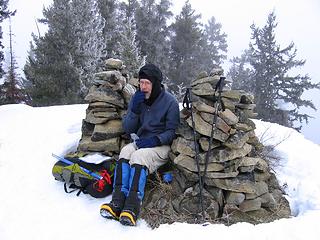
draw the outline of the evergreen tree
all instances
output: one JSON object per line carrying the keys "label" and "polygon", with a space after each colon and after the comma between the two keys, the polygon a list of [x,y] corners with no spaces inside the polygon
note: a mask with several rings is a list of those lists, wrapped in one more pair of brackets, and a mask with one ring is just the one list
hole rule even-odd
{"label": "evergreen tree", "polygon": [[135,19],[135,14],[139,4],[137,0],[126,0],[128,1],[124,1],[119,4],[118,19],[120,19],[120,26],[123,26],[122,23],[126,23],[130,20]]}
{"label": "evergreen tree", "polygon": [[230,61],[232,64],[227,75],[233,80],[232,84],[232,88],[235,89],[240,89],[244,90],[248,92],[252,92],[252,90],[254,87],[254,81],[251,80],[253,73],[252,67],[250,66],[248,56],[249,58],[249,55],[248,50],[245,50],[241,57],[235,57]]}
{"label": "evergreen tree", "polygon": [[4,83],[0,86],[0,105],[5,104],[13,104],[24,103],[28,102],[23,90],[19,75],[17,74],[16,69],[18,68],[14,56],[11,60],[10,66],[7,72],[4,77],[5,79]]}
{"label": "evergreen tree", "polygon": [[29,95],[31,96],[33,105],[37,106],[65,104],[70,103],[77,103],[80,99],[80,74],[72,63],[74,62],[72,55],[75,51],[76,47],[72,28],[71,1],[58,0],[54,0],[52,5],[43,10],[44,19],[39,21],[48,25],[48,32],[42,37],[33,35],[33,41],[35,42],[30,44],[30,49],[28,59],[24,68],[25,78],[24,85]]}
{"label": "evergreen tree", "polygon": [[174,92],[178,91],[177,86],[184,87],[189,86],[190,82],[199,72],[201,68],[198,63],[199,57],[194,56],[200,56],[201,48],[201,43],[203,35],[200,23],[197,21],[200,19],[200,15],[195,13],[190,4],[187,0],[180,14],[175,18],[175,22],[171,25],[172,31],[171,47],[170,60],[170,66],[169,77],[173,83],[170,87]]}
{"label": "evergreen tree", "polygon": [[2,84],[0,84],[0,105],[6,104],[5,92],[5,88],[4,83]]}
{"label": "evergreen tree", "polygon": [[60,104],[77,103],[81,101],[92,81],[94,72],[97,70],[99,60],[102,55],[102,51],[105,47],[103,40],[102,30],[104,26],[104,21],[99,13],[97,6],[96,1],[92,0],[83,1],[77,0],[54,0],[52,5],[48,8],[43,10],[44,19],[40,22],[48,24],[48,32],[42,37],[33,36],[34,43],[31,44],[28,60],[24,68],[26,79],[24,83],[32,99],[34,105],[43,105]]}
{"label": "evergreen tree", "polygon": [[221,32],[222,25],[216,21],[215,17],[211,17],[205,27],[203,35],[203,50],[202,50],[200,59],[204,60],[203,61],[202,65],[204,70],[209,71],[211,70],[213,66],[220,66],[227,57],[226,52],[227,54],[227,47],[228,47],[226,39],[227,35],[226,34]]}
{"label": "evergreen tree", "polygon": [[135,14],[137,8],[139,4],[137,0],[129,0],[127,1],[123,1],[119,3],[118,11],[116,16],[118,24],[117,27],[117,32],[112,34],[116,34],[118,39],[115,52],[113,56],[117,58],[122,59],[122,57],[120,51],[123,52],[123,49],[128,47],[123,45],[124,43],[125,45],[126,40],[122,39],[123,36],[128,36],[131,34],[127,32],[136,33]]}
{"label": "evergreen tree", "polygon": [[3,67],[4,55],[2,50],[4,47],[2,43],[3,36],[2,27],[1,25],[3,21],[9,17],[14,15],[16,11],[12,12],[9,9],[8,11],[8,6],[9,0],[0,0],[0,79],[1,79],[4,73]]}
{"label": "evergreen tree", "polygon": [[139,46],[139,42],[137,39],[137,27],[135,19],[135,14],[139,5],[138,1],[134,0],[129,0],[128,2],[120,2],[118,16],[117,14],[119,25],[119,39],[118,46],[117,57],[123,60],[126,66],[129,73],[133,74],[137,73],[138,69],[145,63],[145,56],[142,56]]}
{"label": "evergreen tree", "polygon": [[169,9],[172,4],[170,0],[161,0],[157,4],[155,0],[141,0],[141,4],[139,6],[136,11],[137,33],[137,39],[142,55],[146,56],[146,61],[151,62],[157,65],[161,68],[164,73],[168,71],[169,66],[169,62],[168,57],[170,49],[169,36],[170,35],[169,28],[167,22],[173,15]]}
{"label": "evergreen tree", "polygon": [[102,31],[104,27],[105,21],[100,14],[98,8],[97,1],[93,0],[72,0],[71,4],[72,18],[72,34],[76,40],[75,45],[76,43],[74,55],[71,52],[74,62],[74,63],[81,73],[80,77],[81,91],[83,97],[89,88],[92,84],[93,76],[98,69],[100,59],[104,56],[103,51],[105,48],[104,36]]}
{"label": "evergreen tree", "polygon": [[[155,45],[157,45],[153,42],[152,37],[156,34],[155,23],[155,11],[156,5],[155,0],[140,0],[140,3],[137,8],[135,13],[135,17],[137,24],[137,40],[139,41],[139,45],[141,48],[142,53],[146,56],[147,56],[147,61],[149,62],[153,62],[155,55]],[[159,42],[156,43],[159,44]]]}
{"label": "evergreen tree", "polygon": [[136,37],[135,24],[134,19],[128,20],[128,21],[124,23],[124,29],[120,36],[121,36],[119,44],[119,55],[121,56],[121,60],[123,60],[127,68],[126,69],[131,73],[137,73],[140,67],[144,65],[145,63],[145,57],[142,57],[137,43],[136,41]]}
{"label": "evergreen tree", "polygon": [[28,94],[32,100],[32,104],[35,106],[41,106],[56,105],[77,103],[81,102],[80,95],[80,73],[75,66],[71,55],[61,55],[60,58],[51,54],[51,58],[47,57],[46,52],[55,50],[55,46],[53,42],[41,41],[37,40],[34,36],[36,47],[31,43],[30,50],[26,65],[24,67],[24,71],[26,79],[24,79],[24,86]]}
{"label": "evergreen tree", "polygon": [[117,0],[98,0],[98,7],[101,14],[101,15],[105,21],[105,26],[104,24],[103,32],[104,40],[106,44],[105,50],[106,56],[106,58],[109,58],[117,56],[118,52],[118,47],[119,47],[118,43],[120,40],[120,33],[119,29],[121,24],[119,22],[118,15],[119,1]]}
{"label": "evergreen tree", "polygon": [[[304,121],[308,122],[309,115],[298,112],[300,107],[310,107],[315,109],[314,104],[309,100],[303,100],[301,97],[304,91],[309,89],[320,88],[319,84],[311,84],[309,75],[300,75],[302,74],[293,75],[292,70],[305,64],[305,60],[296,60],[297,50],[293,42],[284,48],[280,48],[275,39],[276,17],[273,11],[268,17],[266,24],[262,29],[253,24],[251,27],[252,32],[251,41],[249,45],[248,57],[248,61],[253,70],[249,80],[253,82],[249,86],[252,93],[254,94],[257,106],[256,109],[260,118],[266,121],[274,122],[291,127],[295,127],[296,120],[301,123]],[[300,129],[301,125],[295,128]]]}
{"label": "evergreen tree", "polygon": [[15,104],[19,103],[26,102],[26,98],[24,95],[20,79],[16,71],[17,67],[17,64],[15,59],[14,54],[12,43],[12,36],[13,36],[11,28],[11,22],[10,20],[9,27],[9,36],[10,50],[9,48],[10,54],[10,62],[9,64],[7,73],[5,75],[5,82],[1,85],[0,90],[0,105],[3,104]]}

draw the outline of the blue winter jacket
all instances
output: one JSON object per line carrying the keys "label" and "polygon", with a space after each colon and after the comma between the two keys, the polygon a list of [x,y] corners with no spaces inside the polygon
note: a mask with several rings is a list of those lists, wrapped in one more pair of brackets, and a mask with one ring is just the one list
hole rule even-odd
{"label": "blue winter jacket", "polygon": [[168,92],[163,89],[159,95],[150,107],[144,103],[141,104],[141,114],[136,114],[131,111],[132,101],[130,101],[127,113],[123,118],[122,123],[124,131],[129,134],[131,133],[135,133],[141,138],[146,138],[156,136],[158,137],[162,145],[170,145],[175,137],[175,131],[180,121],[179,108],[178,102],[174,96]]}

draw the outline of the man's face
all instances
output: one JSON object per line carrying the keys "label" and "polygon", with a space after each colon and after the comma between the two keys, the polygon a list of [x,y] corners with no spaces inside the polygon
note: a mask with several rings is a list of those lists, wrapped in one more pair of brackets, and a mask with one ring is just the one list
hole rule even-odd
{"label": "man's face", "polygon": [[148,99],[149,99],[150,96],[152,91],[152,82],[150,80],[146,79],[140,79],[140,83],[139,81],[140,86],[140,90],[145,93],[145,98]]}

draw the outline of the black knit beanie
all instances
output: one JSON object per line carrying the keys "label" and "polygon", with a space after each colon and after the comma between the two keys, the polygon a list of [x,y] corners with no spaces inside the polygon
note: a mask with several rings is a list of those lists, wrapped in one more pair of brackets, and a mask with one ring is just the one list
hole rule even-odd
{"label": "black knit beanie", "polygon": [[139,80],[142,79],[147,79],[151,81],[152,83],[152,91],[150,96],[149,99],[145,100],[145,103],[150,106],[155,100],[159,95],[161,93],[162,87],[161,83],[163,79],[162,73],[160,69],[156,66],[153,64],[150,63],[145,65],[139,70]]}

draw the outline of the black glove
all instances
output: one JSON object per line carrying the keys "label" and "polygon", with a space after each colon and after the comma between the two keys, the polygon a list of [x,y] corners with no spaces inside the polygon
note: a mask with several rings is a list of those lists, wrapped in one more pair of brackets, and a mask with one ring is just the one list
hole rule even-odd
{"label": "black glove", "polygon": [[141,111],[140,107],[142,102],[144,101],[145,97],[145,93],[141,91],[138,91],[133,95],[132,100],[132,104],[131,111],[135,113],[136,114],[140,114],[141,112]]}
{"label": "black glove", "polygon": [[140,138],[135,141],[135,142],[139,149],[140,148],[151,148],[161,145],[161,143],[158,137],[154,136],[155,137],[145,138]]}

